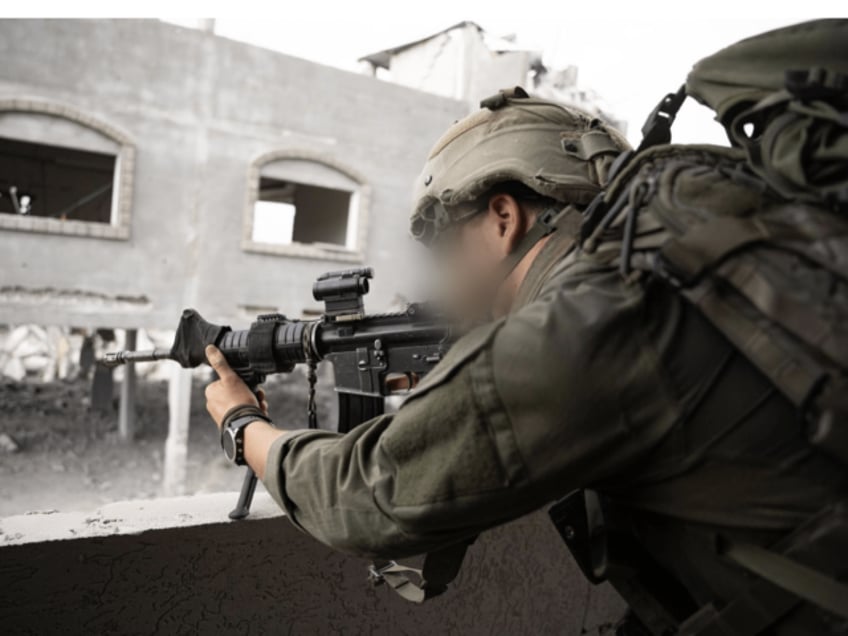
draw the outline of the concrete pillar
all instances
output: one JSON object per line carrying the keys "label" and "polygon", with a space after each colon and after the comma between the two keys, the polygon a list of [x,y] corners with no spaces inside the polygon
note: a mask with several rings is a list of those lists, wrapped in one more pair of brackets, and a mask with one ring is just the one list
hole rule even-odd
{"label": "concrete pillar", "polygon": [[[135,365],[129,364],[123,366],[124,379],[121,386],[119,410],[119,423],[118,427],[120,438],[125,441],[132,441],[135,436],[136,415],[135,408],[136,378]],[[137,342],[137,330],[128,328],[125,332],[124,350],[135,350]]]}
{"label": "concrete pillar", "polygon": [[185,492],[190,407],[191,403],[192,372],[173,364],[168,390],[169,418],[168,436],[165,443],[164,462],[163,491],[166,496],[179,495]]}
{"label": "concrete pillar", "polygon": [[91,409],[102,413],[114,413],[113,408],[113,394],[114,388],[113,369],[97,364],[94,368],[94,373],[92,381],[91,404]]}
{"label": "concrete pillar", "polygon": [[80,375],[87,378],[95,364],[95,359],[94,336],[90,334],[84,336],[80,350],[79,359]]}

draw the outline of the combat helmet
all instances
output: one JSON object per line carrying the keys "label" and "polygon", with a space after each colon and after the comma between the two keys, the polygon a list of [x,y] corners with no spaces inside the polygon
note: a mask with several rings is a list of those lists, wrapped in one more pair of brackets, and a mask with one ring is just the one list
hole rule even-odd
{"label": "combat helmet", "polygon": [[590,202],[601,189],[614,158],[629,147],[622,135],[596,117],[577,108],[538,98],[531,98],[524,89],[517,87],[503,91],[482,101],[480,110],[453,124],[435,144],[415,185],[411,232],[414,237],[428,244],[447,227],[473,215],[480,209],[469,208],[497,183],[519,182],[540,195],[566,205],[584,206]]}

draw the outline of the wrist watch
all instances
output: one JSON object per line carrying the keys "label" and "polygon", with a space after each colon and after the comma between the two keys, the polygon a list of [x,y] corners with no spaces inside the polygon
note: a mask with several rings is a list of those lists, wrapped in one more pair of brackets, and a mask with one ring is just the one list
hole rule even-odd
{"label": "wrist watch", "polygon": [[269,421],[254,414],[249,414],[235,418],[224,427],[221,432],[221,445],[226,458],[237,465],[242,466],[246,464],[244,457],[244,430],[248,425],[257,421]]}

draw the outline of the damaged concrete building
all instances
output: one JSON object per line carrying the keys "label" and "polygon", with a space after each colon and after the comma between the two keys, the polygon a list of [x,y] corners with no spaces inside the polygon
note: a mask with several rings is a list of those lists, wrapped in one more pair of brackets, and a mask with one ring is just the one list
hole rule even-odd
{"label": "damaged concrete building", "polygon": [[[432,141],[446,125],[467,111],[460,102],[327,67],[194,30],[155,21],[8,21],[0,21],[0,288],[0,324],[122,329],[132,347],[135,331],[174,329],[182,308],[195,307],[211,321],[245,327],[257,314],[281,311],[295,317],[320,308],[311,296],[311,284],[322,272],[367,263],[378,272],[368,306],[383,310],[409,289],[415,268],[414,251],[405,241],[410,185]],[[189,374],[174,369],[173,429],[184,431],[187,425]],[[131,437],[132,422],[122,426]]]}
{"label": "damaged concrete building", "polygon": [[381,275],[373,293],[376,305],[389,305],[412,261],[403,245],[410,184],[434,136],[467,109],[457,102],[221,38],[212,34],[153,21],[2,21],[0,25],[0,221],[1,322],[172,328],[179,308],[195,304],[216,320],[242,322],[261,310],[284,309],[295,314],[312,307],[310,287],[316,273],[367,261]]}

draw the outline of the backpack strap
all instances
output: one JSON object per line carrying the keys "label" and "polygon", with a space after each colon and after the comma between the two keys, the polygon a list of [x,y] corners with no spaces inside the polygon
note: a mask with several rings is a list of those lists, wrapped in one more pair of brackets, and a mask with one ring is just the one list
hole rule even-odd
{"label": "backpack strap", "polygon": [[771,582],[798,597],[843,618],[848,620],[848,586],[816,570],[783,555],[756,545],[743,543],[737,544],[727,542],[720,548],[723,556],[763,579]]}
{"label": "backpack strap", "polygon": [[659,266],[665,269],[666,275],[678,281],[678,286],[690,286],[706,271],[719,263],[732,253],[748,245],[778,238],[772,230],[755,217],[723,216],[716,216],[706,222],[695,226],[679,237],[668,239],[659,251]]}
{"label": "backpack strap", "polygon": [[814,360],[800,348],[789,343],[785,334],[773,324],[759,321],[742,307],[742,299],[732,297],[719,281],[709,280],[689,289],[681,289],[681,294],[700,310],[734,345],[751,362],[774,383],[781,392],[799,409],[806,410],[829,376],[820,363]]}
{"label": "backpack strap", "polygon": [[842,501],[823,509],[773,549],[769,549],[746,543],[736,543],[717,537],[716,550],[718,555],[751,573],[755,577],[746,589],[719,609],[711,603],[703,607],[680,626],[678,634],[682,636],[745,636],[759,634],[784,616],[804,600],[848,621],[848,584],[833,577],[830,573],[838,569],[841,564],[832,562],[832,555],[844,553],[848,546],[848,502]]}

